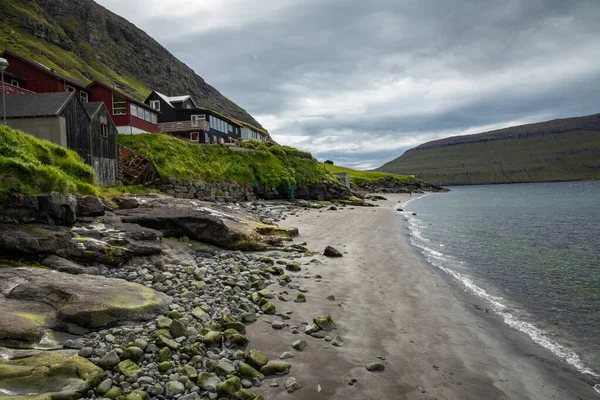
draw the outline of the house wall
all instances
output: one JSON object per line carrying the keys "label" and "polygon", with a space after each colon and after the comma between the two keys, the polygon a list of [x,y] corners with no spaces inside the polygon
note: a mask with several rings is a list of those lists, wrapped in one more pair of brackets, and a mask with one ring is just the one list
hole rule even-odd
{"label": "house wall", "polygon": [[158,132],[158,124],[154,124],[152,123],[131,115],[131,101],[126,99],[126,107],[125,114],[121,115],[115,115],[113,112],[113,92],[104,86],[96,85],[91,88],[91,93],[90,102],[102,101],[109,111],[111,118],[118,129],[119,133],[126,134],[154,133]]}
{"label": "house wall", "polygon": [[[38,93],[50,93],[67,91],[65,82],[52,74],[44,71],[42,67],[36,67],[27,62],[8,54],[4,56],[10,64],[7,71],[24,78],[22,87],[28,90]],[[80,96],[81,91],[77,88],[75,88],[78,96]]]}
{"label": "house wall", "polygon": [[92,166],[96,172],[98,185],[103,186],[108,186],[115,185],[117,181],[118,164],[118,160],[100,157],[92,156]]}
{"label": "house wall", "polygon": [[7,119],[7,123],[11,128],[23,131],[29,133],[38,138],[43,139],[67,148],[66,122],[65,117],[57,117],[29,118],[21,118]]}
{"label": "house wall", "polygon": [[83,159],[86,163],[91,165],[91,147],[90,120],[82,104],[78,98],[73,96],[61,112],[61,116],[64,117],[66,125],[67,147],[77,152]]}
{"label": "house wall", "polygon": [[155,93],[152,93],[145,102],[146,104],[150,105],[150,101],[154,101],[156,100],[160,101],[160,110],[158,116],[158,122],[174,122],[178,120],[177,110],[168,105],[162,98]]}

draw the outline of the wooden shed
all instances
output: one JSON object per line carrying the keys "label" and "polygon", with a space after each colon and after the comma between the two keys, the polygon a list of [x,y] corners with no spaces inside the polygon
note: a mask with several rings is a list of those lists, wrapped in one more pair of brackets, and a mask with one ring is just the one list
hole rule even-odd
{"label": "wooden shed", "polygon": [[86,110],[90,119],[91,153],[91,164],[96,171],[99,185],[107,186],[116,184],[118,172],[118,154],[117,137],[118,131],[112,120],[108,111],[103,102],[84,103],[85,110]]}

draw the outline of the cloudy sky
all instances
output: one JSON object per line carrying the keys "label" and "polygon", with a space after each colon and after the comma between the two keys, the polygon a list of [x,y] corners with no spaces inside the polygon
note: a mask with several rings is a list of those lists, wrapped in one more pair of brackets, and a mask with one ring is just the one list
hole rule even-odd
{"label": "cloudy sky", "polygon": [[250,0],[95,0],[143,29],[225,95],[247,110],[269,130],[276,141],[311,151],[318,158],[361,169],[376,168],[422,142],[454,135],[472,133],[518,124],[600,112],[600,1],[594,0]]}

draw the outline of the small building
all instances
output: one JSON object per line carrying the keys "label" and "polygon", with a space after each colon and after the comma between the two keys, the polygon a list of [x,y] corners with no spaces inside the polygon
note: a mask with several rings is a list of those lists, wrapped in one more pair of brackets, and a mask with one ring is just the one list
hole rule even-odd
{"label": "small building", "polygon": [[91,99],[94,101],[99,101],[103,102],[110,114],[112,120],[117,128],[118,132],[122,134],[133,134],[154,133],[159,132],[157,110],[153,109],[149,105],[139,101],[99,81],[93,81],[88,87],[91,93]]}
{"label": "small building", "polygon": [[241,138],[242,125],[234,120],[214,111],[198,107],[190,95],[171,97],[153,91],[144,102],[160,113],[158,131],[177,137],[199,143],[230,143]]}
{"label": "small building", "polygon": [[10,84],[37,93],[46,93],[75,92],[80,98],[82,102],[88,102],[90,94],[89,90],[85,84],[58,72],[51,68],[13,52],[6,50],[0,54],[0,57],[5,58],[9,64],[7,71],[10,80]]}
{"label": "small building", "polygon": [[345,172],[341,172],[339,173],[335,173],[335,174],[338,178],[347,188],[351,188],[351,184],[350,177],[349,173]]}
{"label": "small building", "polygon": [[243,124],[241,135],[242,140],[256,140],[264,142],[268,142],[270,137],[267,131],[254,127],[250,125]]}
{"label": "small building", "polygon": [[116,184],[118,172],[118,151],[117,138],[118,130],[111,119],[110,114],[103,102],[94,102],[84,104],[85,109],[90,119],[91,153],[91,164],[94,168],[97,174],[98,184],[102,186],[108,186]]}
{"label": "small building", "polygon": [[6,112],[7,124],[12,128],[27,132],[37,137],[76,151],[86,163],[91,164],[90,120],[81,100],[74,93],[66,92],[59,93],[21,94],[6,96]]}

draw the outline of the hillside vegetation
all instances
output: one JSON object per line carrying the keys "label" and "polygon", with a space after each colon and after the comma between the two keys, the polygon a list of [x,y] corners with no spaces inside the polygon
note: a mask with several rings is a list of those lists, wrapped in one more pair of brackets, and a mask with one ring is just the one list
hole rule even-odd
{"label": "hillside vegetation", "polygon": [[329,164],[325,164],[326,168],[333,173],[340,173],[347,172],[350,177],[351,183],[360,186],[366,183],[371,183],[376,184],[388,181],[394,181],[403,184],[413,184],[422,182],[422,180],[411,176],[382,172],[372,171],[361,171],[339,166]]}
{"label": "hillside vegetation", "polygon": [[335,181],[335,177],[328,172],[324,165],[316,161],[311,154],[290,147],[252,141],[245,143],[246,149],[236,151],[217,145],[199,145],[163,134],[147,134],[143,135],[119,135],[118,140],[119,144],[131,148],[152,160],[162,177],[209,182],[218,182],[241,183],[255,186],[262,185],[266,187],[287,189],[319,183],[325,179]]}
{"label": "hillside vegetation", "polygon": [[556,120],[508,128],[480,134],[454,137],[426,143],[408,151],[403,155],[377,169],[377,171],[409,174],[438,185],[451,185],[584,180],[593,180],[600,179],[600,114],[589,116]]}
{"label": "hillside vegetation", "polygon": [[0,126],[0,199],[6,198],[10,193],[17,193],[27,195],[33,195],[46,192],[55,191],[66,194],[98,194],[99,190],[94,184],[95,178],[95,173],[92,167],[85,164],[77,153],[47,141],[38,139],[33,136],[4,126]]}
{"label": "hillside vegetation", "polygon": [[154,89],[167,95],[191,94],[199,106],[212,109],[228,116],[261,128],[260,124],[243,109],[223,95],[170,53],[152,38],[129,22],[107,10],[92,0],[1,0],[0,5],[2,20],[0,27],[0,50],[7,49],[16,52],[85,83],[98,80],[127,92],[142,100]]}

